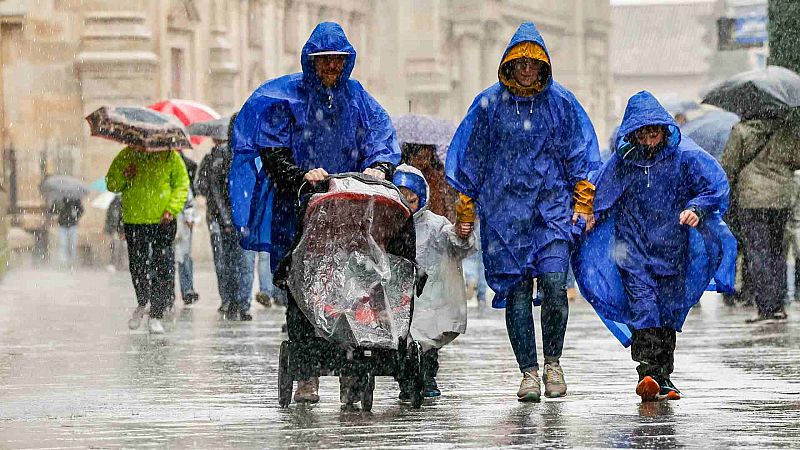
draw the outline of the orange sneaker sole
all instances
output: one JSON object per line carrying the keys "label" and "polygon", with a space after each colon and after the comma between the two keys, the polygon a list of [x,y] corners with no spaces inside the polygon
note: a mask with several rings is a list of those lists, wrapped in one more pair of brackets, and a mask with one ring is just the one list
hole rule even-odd
{"label": "orange sneaker sole", "polygon": [[640,396],[643,402],[657,401],[660,390],[659,384],[650,376],[646,376],[639,382],[636,388],[636,394]]}
{"label": "orange sneaker sole", "polygon": [[681,395],[679,393],[672,391],[671,391],[667,394],[666,399],[669,400],[679,400],[681,399]]}

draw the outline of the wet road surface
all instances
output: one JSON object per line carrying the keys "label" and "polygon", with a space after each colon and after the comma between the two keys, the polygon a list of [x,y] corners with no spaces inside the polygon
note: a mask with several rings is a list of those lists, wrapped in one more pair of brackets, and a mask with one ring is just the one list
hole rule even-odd
{"label": "wet road surface", "polygon": [[127,320],[135,303],[128,273],[35,271],[21,270],[10,273],[0,287],[0,448],[147,448],[417,447],[676,448],[716,448],[740,446],[799,448],[800,439],[800,308],[791,306],[789,322],[780,324],[744,325],[752,310],[726,308],[711,294],[691,314],[684,333],[679,334],[674,381],[685,393],[682,401],[642,404],[634,393],[636,373],[628,352],[611,337],[585,302],[572,303],[563,362],[569,388],[567,397],[534,404],[518,404],[515,395],[519,379],[500,311],[470,308],[469,331],[441,352],[439,382],[443,397],[417,411],[397,402],[397,385],[389,378],[378,379],[372,413],[340,410],[337,379],[322,377],[318,406],[277,408],[277,357],[284,310],[253,305],[254,322],[224,322],[216,312],[218,303],[212,271],[206,266],[195,274],[201,303],[179,310],[166,335],[156,337],[127,329]]}

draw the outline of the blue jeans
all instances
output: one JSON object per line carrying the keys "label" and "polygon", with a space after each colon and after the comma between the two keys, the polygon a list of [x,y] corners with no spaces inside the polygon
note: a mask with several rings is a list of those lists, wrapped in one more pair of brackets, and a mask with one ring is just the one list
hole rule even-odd
{"label": "blue jeans", "polygon": [[58,231],[59,238],[58,241],[58,252],[59,262],[64,265],[70,267],[74,264],[76,257],[77,239],[78,233],[77,226],[65,227],[59,226]]}
{"label": "blue jeans", "polygon": [[232,304],[238,305],[239,310],[245,312],[250,309],[253,280],[253,265],[245,250],[240,247],[239,242],[240,237],[238,231],[227,233],[221,230],[217,223],[212,223],[210,229],[211,243],[220,297],[225,308]]}
{"label": "blue jeans", "polygon": [[[514,288],[507,298],[506,309],[506,324],[508,335],[520,369],[523,372],[538,370],[537,354],[532,306],[532,279],[527,279]],[[538,278],[539,288],[543,292],[541,315],[542,321],[543,351],[546,361],[558,360],[562,353],[568,316],[568,303],[566,293],[566,272],[541,274]]]}
{"label": "blue jeans", "polygon": [[260,252],[248,251],[248,256],[254,265],[255,263],[256,254],[258,255],[257,270],[259,285],[259,292],[265,293],[280,304],[285,305],[287,304],[285,291],[274,286],[273,281],[273,276],[270,263],[270,254],[267,252]]}
{"label": "blue jeans", "polygon": [[186,299],[187,294],[194,292],[193,283],[193,262],[190,255],[186,255],[182,263],[178,263],[178,275],[181,295],[182,299]]}

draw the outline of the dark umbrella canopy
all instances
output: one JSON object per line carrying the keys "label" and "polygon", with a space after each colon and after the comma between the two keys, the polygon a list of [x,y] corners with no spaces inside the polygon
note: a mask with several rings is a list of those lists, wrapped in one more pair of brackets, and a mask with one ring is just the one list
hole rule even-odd
{"label": "dark umbrella canopy", "polygon": [[188,126],[188,133],[193,136],[205,136],[213,138],[211,139],[226,141],[228,140],[228,129],[231,118],[231,116],[226,116],[215,120],[194,123]]}
{"label": "dark umbrella canopy", "polygon": [[437,151],[437,155],[442,162],[446,159],[446,152],[456,130],[456,125],[447,120],[423,115],[403,115],[401,116],[392,117],[392,122],[397,132],[399,141],[401,145],[407,143],[436,146]]}
{"label": "dark umbrella canopy", "polygon": [[64,175],[52,175],[45,179],[41,187],[41,193],[50,201],[55,201],[67,198],[80,199],[88,195],[89,189],[85,184],[76,178]]}
{"label": "dark umbrella canopy", "polygon": [[175,117],[141,107],[121,106],[117,107],[102,107],[85,117],[91,128],[91,134],[125,144],[143,148],[147,151],[162,151],[192,147],[191,143],[183,124]]}
{"label": "dark umbrella canopy", "polygon": [[800,106],[800,75],[788,69],[778,66],[768,66],[767,68],[743,72],[712,86],[703,99],[703,103],[713,105],[734,113],[746,120],[764,118],[782,118],[793,108]]}
{"label": "dark umbrella canopy", "polygon": [[733,126],[741,120],[737,115],[727,111],[715,109],[687,122],[681,129],[682,133],[693,140],[716,159],[720,160]]}

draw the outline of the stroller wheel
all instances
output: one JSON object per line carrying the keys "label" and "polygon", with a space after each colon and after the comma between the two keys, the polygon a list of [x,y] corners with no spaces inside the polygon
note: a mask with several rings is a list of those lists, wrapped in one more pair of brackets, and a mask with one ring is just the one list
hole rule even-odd
{"label": "stroller wheel", "polygon": [[293,380],[289,372],[289,341],[283,341],[280,348],[278,375],[278,398],[280,407],[284,408],[288,407],[291,401],[293,386]]}
{"label": "stroller wheel", "polygon": [[361,395],[361,405],[362,411],[366,412],[370,412],[372,408],[373,402],[373,396],[375,384],[375,377],[371,374],[368,373],[365,378]]}
{"label": "stroller wheel", "polygon": [[421,346],[417,341],[413,341],[410,345],[408,356],[409,371],[408,374],[411,381],[412,379],[411,402],[411,407],[415,409],[419,409],[424,401],[423,392],[423,381],[424,383],[422,364],[421,358],[422,352]]}

